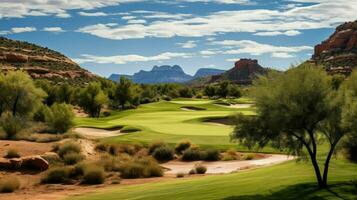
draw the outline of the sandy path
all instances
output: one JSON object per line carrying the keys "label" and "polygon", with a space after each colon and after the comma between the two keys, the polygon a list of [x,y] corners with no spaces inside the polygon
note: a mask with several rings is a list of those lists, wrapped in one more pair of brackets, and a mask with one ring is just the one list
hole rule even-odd
{"label": "sandy path", "polygon": [[169,170],[165,173],[168,174],[187,173],[197,164],[201,164],[207,167],[207,174],[216,174],[229,173],[237,171],[242,169],[246,169],[254,167],[259,167],[272,165],[277,164],[294,159],[294,157],[285,155],[270,155],[269,157],[257,160],[249,160],[241,161],[237,160],[233,161],[228,161],[206,162],[199,161],[193,162],[187,162],[173,161],[160,165]]}
{"label": "sandy path", "polygon": [[102,138],[111,137],[117,136],[124,135],[124,133],[121,133],[120,130],[107,130],[103,129],[89,128],[75,128],[74,131],[78,133],[88,139],[98,139]]}

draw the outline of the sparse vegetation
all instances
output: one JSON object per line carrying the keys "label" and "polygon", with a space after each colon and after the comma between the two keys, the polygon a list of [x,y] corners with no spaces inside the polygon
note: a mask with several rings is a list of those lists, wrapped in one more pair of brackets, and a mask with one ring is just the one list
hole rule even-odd
{"label": "sparse vegetation", "polygon": [[15,139],[16,134],[18,134],[24,127],[24,123],[23,118],[17,115],[14,116],[14,115],[7,111],[3,113],[2,112],[0,119],[0,124],[2,127],[2,128],[6,134],[6,138],[9,139]]}
{"label": "sparse vegetation", "polygon": [[44,183],[50,184],[65,183],[69,182],[70,179],[69,178],[71,173],[71,169],[68,167],[55,167],[53,168],[52,168],[47,171],[46,172],[42,178],[41,182]]}
{"label": "sparse vegetation", "polygon": [[123,178],[127,178],[131,179],[136,178],[157,177],[159,177],[163,175],[163,171],[161,167],[157,164],[157,162],[149,158],[141,158],[137,159],[133,159],[126,162],[122,164],[120,168],[121,176]]}
{"label": "sparse vegetation", "polygon": [[85,158],[82,154],[74,152],[71,152],[67,153],[63,155],[63,159],[64,163],[68,165],[72,165],[76,164],[81,161]]}
{"label": "sparse vegetation", "polygon": [[9,159],[14,158],[20,158],[21,156],[18,152],[18,151],[14,149],[12,149],[8,150],[8,151],[4,157],[5,158]]}
{"label": "sparse vegetation", "polygon": [[192,146],[192,143],[191,142],[187,140],[182,140],[184,141],[181,141],[176,145],[175,150],[176,153],[181,155],[184,151]]}
{"label": "sparse vegetation", "polygon": [[155,148],[155,149],[152,154],[153,157],[157,160],[161,162],[169,161],[174,159],[174,151],[171,147],[167,146],[160,146],[162,147]]}
{"label": "sparse vegetation", "polygon": [[18,178],[11,176],[7,177],[5,177],[1,179],[0,180],[0,193],[11,193],[20,188],[20,180],[19,182]]}
{"label": "sparse vegetation", "polygon": [[205,174],[207,170],[208,169],[204,166],[200,164],[199,164],[194,167],[196,168],[194,168],[196,173],[199,174]]}
{"label": "sparse vegetation", "polygon": [[68,142],[64,143],[60,145],[59,146],[54,148],[55,152],[56,150],[58,154],[61,158],[64,158],[65,155],[71,153],[77,153],[77,154],[81,153],[82,149],[81,151],[81,146],[78,144],[74,142]]}
{"label": "sparse vegetation", "polygon": [[98,184],[102,184],[105,180],[105,173],[103,168],[102,167],[94,166],[89,166],[91,167],[86,167],[84,170],[83,181],[81,181],[85,184],[94,184],[92,185]]}

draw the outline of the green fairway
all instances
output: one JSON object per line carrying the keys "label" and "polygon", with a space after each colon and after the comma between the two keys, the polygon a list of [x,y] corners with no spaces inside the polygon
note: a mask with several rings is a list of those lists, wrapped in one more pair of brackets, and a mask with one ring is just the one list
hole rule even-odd
{"label": "green fairway", "polygon": [[[240,112],[244,114],[254,114],[254,108],[235,109],[217,105],[211,100],[201,100],[177,99],[170,102],[164,101],[143,105],[136,109],[118,112],[114,112],[110,117],[97,119],[83,118],[77,118],[76,123],[78,127],[108,128],[121,127],[128,127],[140,129],[141,131],[136,132],[123,136],[105,139],[110,142],[132,142],[149,143],[155,140],[162,140],[172,144],[176,143],[183,139],[188,139],[195,143],[204,147],[209,146],[220,148],[224,148],[235,147],[236,145],[231,143],[229,139],[229,134],[233,131],[232,127],[220,124],[202,122],[204,119],[230,116]],[[186,106],[189,106],[204,109],[196,111],[181,109]]]}
{"label": "green fairway", "polygon": [[357,165],[335,159],[331,166],[330,185],[330,190],[318,190],[316,186],[312,168],[308,163],[297,163],[293,161],[280,165],[233,174],[226,175],[210,176],[198,178],[194,178],[178,179],[170,181],[165,181],[157,183],[150,183],[141,185],[125,186],[120,186],[89,195],[69,199],[76,200],[100,200],[104,199],[109,200],[169,200],[202,200],[200,199],[211,200],[223,199],[228,200],[252,200],[281,199],[281,200],[292,199],[357,199],[357,188],[350,181],[357,178]]}

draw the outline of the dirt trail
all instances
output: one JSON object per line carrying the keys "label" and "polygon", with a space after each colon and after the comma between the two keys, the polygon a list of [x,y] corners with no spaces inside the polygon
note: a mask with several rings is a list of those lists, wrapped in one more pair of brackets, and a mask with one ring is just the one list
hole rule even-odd
{"label": "dirt trail", "polygon": [[281,155],[270,155],[266,158],[255,160],[247,160],[241,161],[237,160],[231,161],[227,161],[205,162],[200,161],[192,162],[187,162],[173,161],[160,165],[169,170],[165,173],[168,174],[187,173],[197,164],[201,164],[207,167],[207,174],[218,174],[229,173],[245,169],[256,167],[268,166],[271,165],[276,164],[295,159],[291,156]]}
{"label": "dirt trail", "polygon": [[110,130],[91,128],[75,128],[74,131],[78,133],[88,139],[99,139],[109,137],[113,137],[123,135],[126,133],[121,133],[120,130]]}

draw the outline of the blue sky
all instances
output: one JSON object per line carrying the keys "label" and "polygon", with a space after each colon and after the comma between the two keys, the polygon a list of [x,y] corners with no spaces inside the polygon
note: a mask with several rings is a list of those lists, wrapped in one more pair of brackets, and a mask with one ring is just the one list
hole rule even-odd
{"label": "blue sky", "polygon": [[22,40],[45,46],[63,53],[79,63],[83,67],[102,76],[107,76],[113,73],[132,74],[142,69],[149,70],[155,65],[170,65],[179,64],[188,74],[194,74],[198,68],[207,67],[211,68],[228,69],[232,67],[235,61],[241,58],[257,58],[262,66],[283,70],[294,64],[310,58],[313,51],[313,47],[332,34],[336,26],[347,21],[353,21],[357,19],[357,0],[215,0],[61,0],[0,0],[0,35],[13,39]]}

